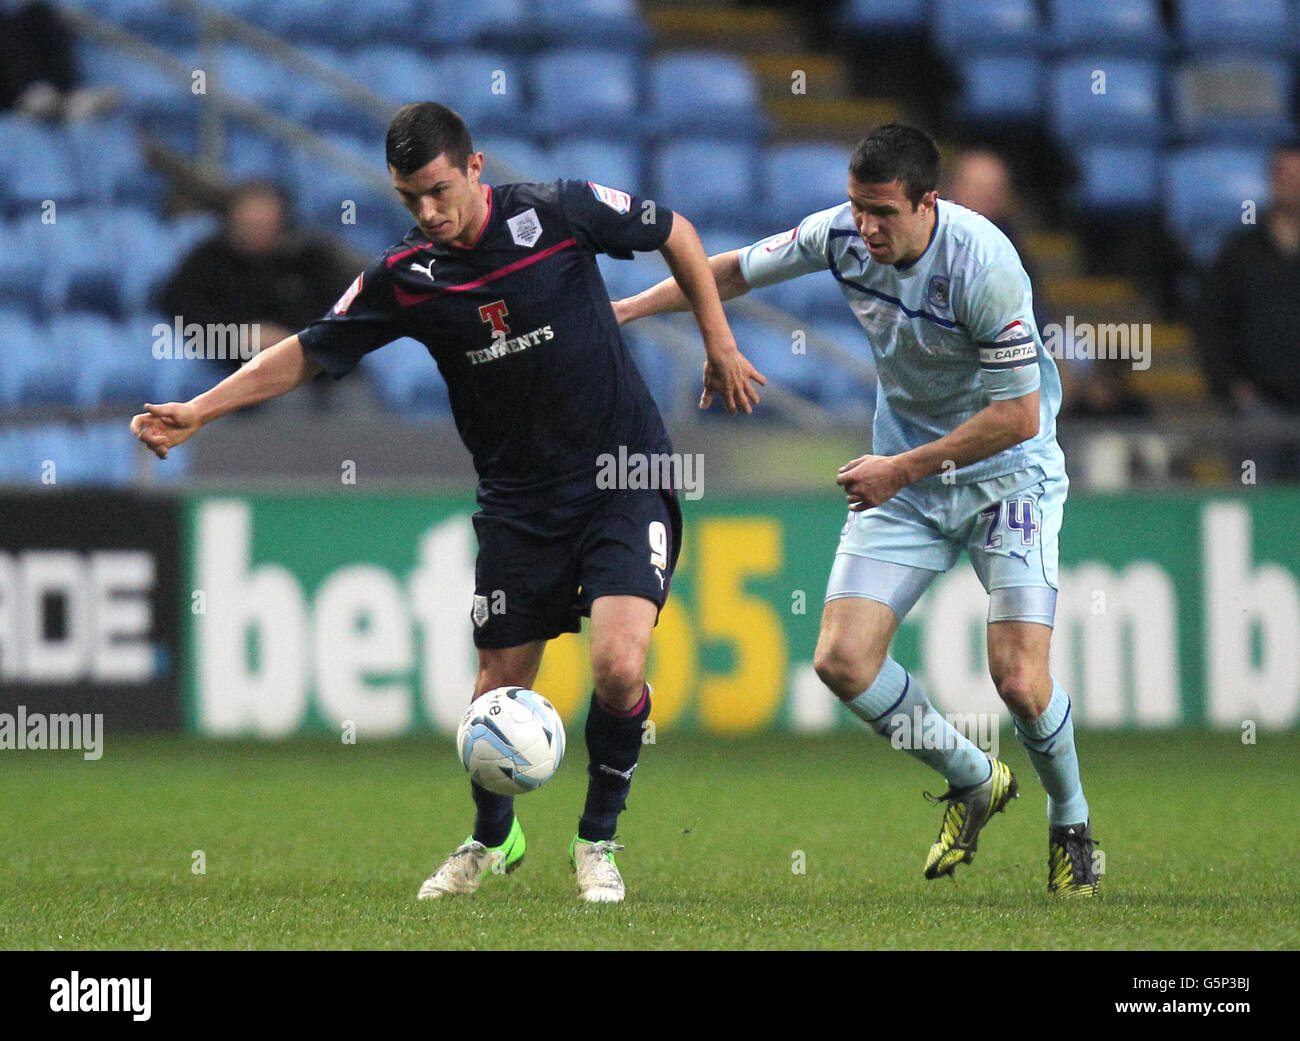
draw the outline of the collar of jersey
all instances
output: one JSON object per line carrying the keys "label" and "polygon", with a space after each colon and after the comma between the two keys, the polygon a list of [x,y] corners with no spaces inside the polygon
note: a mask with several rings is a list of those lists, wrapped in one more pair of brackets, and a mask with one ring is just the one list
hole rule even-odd
{"label": "collar of jersey", "polygon": [[926,255],[934,243],[938,235],[941,223],[946,217],[946,211],[941,212],[939,208],[939,200],[936,198],[935,209],[936,217],[932,232],[924,251],[912,261],[904,265],[893,265],[899,277],[907,277],[915,271],[920,262]]}

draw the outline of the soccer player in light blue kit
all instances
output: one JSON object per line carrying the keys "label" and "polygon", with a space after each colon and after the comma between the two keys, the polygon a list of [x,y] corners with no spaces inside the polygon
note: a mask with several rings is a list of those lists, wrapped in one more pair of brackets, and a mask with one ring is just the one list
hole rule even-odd
{"label": "soccer player in light blue kit", "polygon": [[[1049,798],[1049,893],[1093,897],[1100,881],[1075,748],[1069,696],[1049,672],[1049,648],[1057,590],[1057,541],[1068,483],[1054,425],[1062,394],[1057,370],[1036,329],[1030,281],[1010,240],[983,216],[938,197],[939,154],[928,134],[913,127],[889,123],[859,142],[848,168],[848,202],[814,214],[790,231],[709,259],[723,300],[796,276],[830,271],[872,345],[879,382],[871,452],[845,464],[838,474],[850,507],[830,576],[814,665],[822,681],[856,714],[887,739],[906,727],[908,752],[944,775],[949,787],[941,830],[926,859],[925,878],[951,876],[958,864],[972,862],[981,829],[1019,792],[1008,766],[988,757],[937,713],[916,679],[887,653],[899,623],[937,575],[953,567],[964,549],[989,595],[987,638],[991,676]],[[620,321],[690,307],[675,283],[671,279],[613,306]]]}

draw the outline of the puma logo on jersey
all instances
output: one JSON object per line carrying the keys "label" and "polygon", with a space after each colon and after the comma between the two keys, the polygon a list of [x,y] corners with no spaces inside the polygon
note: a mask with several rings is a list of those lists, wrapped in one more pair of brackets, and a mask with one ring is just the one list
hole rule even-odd
{"label": "puma logo on jersey", "polygon": [[422,267],[417,264],[411,264],[411,270],[423,274],[432,281],[436,278],[433,273],[433,268],[435,263],[435,259],[430,259],[426,266]]}

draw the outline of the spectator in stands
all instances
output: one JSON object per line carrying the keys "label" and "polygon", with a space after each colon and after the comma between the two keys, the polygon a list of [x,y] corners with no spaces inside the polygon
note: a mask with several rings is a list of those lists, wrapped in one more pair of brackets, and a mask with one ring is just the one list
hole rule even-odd
{"label": "spectator in stands", "polygon": [[1018,209],[1009,169],[1000,156],[988,150],[973,149],[961,154],[954,164],[943,196],[961,205],[980,213],[995,223],[1020,250],[1017,239]]}
{"label": "spectator in stands", "polygon": [[[294,234],[290,229],[289,202],[279,187],[267,181],[251,181],[236,189],[229,200],[222,232],[196,247],[169,280],[160,297],[160,309],[170,317],[180,317],[183,323],[257,325],[259,347],[268,348],[327,312],[351,282],[358,262],[324,238]],[[239,367],[238,360],[229,363],[232,370]],[[324,386],[330,381],[313,381]]]}
{"label": "spectator in stands", "polygon": [[73,36],[67,25],[49,3],[18,0],[0,0],[0,111],[13,110],[33,117],[47,119],[73,119],[92,118],[115,106],[120,99],[116,91],[81,87],[73,49]]}
{"label": "spectator in stands", "polygon": [[1270,202],[1260,221],[1231,237],[1203,276],[1197,316],[1197,344],[1210,390],[1240,421],[1235,447],[1243,460],[1255,460],[1257,479],[1300,479],[1300,142],[1291,142],[1274,150],[1270,172]]}

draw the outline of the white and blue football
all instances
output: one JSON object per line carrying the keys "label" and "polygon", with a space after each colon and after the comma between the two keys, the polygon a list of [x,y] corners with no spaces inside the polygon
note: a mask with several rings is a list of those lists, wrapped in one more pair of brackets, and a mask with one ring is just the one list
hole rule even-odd
{"label": "white and blue football", "polygon": [[541,694],[523,687],[509,686],[487,691],[473,702],[460,723],[457,734],[457,747],[462,762],[472,779],[483,788],[501,795],[522,795],[537,789],[557,771],[563,759],[566,738],[561,718],[552,704]]}

